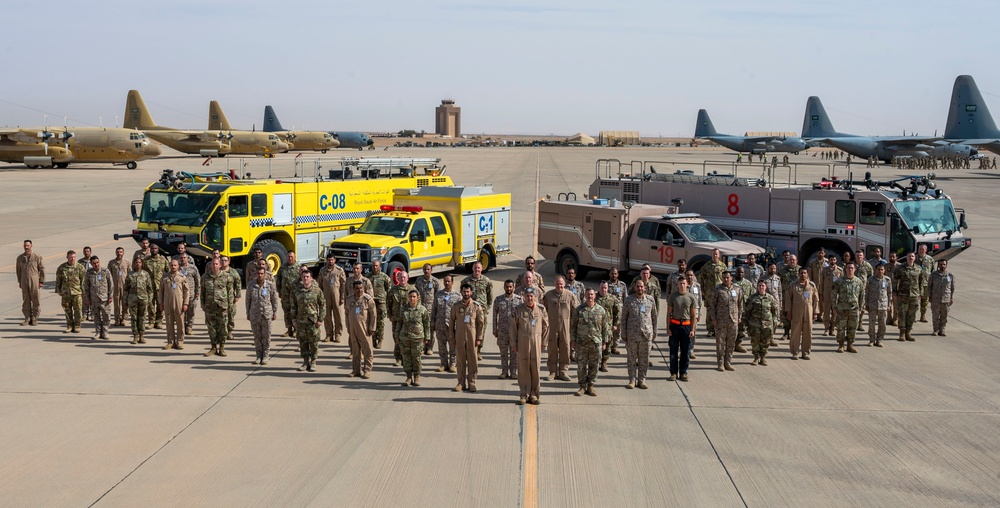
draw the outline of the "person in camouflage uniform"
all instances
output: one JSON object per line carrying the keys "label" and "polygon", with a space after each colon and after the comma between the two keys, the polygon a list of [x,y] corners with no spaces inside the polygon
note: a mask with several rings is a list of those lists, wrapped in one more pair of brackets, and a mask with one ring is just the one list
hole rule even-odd
{"label": "person in camouflage uniform", "polygon": [[437,342],[440,362],[437,372],[455,372],[455,344],[449,336],[451,307],[461,299],[461,294],[453,289],[453,276],[449,274],[443,278],[443,288],[435,294],[435,300],[431,312],[431,319]]}
{"label": "person in camouflage uniform", "polygon": [[201,295],[201,277],[196,267],[192,261],[192,257],[185,253],[181,253],[173,257],[180,262],[179,271],[187,280],[189,286],[192,290],[189,296],[188,308],[184,315],[185,335],[192,335],[195,322],[195,310],[197,306],[197,302]]}
{"label": "person in camouflage uniform", "polygon": [[[899,265],[898,260],[898,256],[896,252],[889,252],[886,264],[885,265],[886,271],[885,275],[892,281],[894,277],[895,270]],[[896,317],[897,313],[894,305],[890,305],[887,313],[886,322],[887,325],[896,325]],[[892,299],[892,292],[890,288],[890,302]]]}
{"label": "person in camouflage uniform", "polygon": [[392,339],[394,344],[393,351],[396,366],[402,364],[402,355],[400,343],[400,332],[399,321],[401,318],[401,313],[408,304],[408,295],[411,290],[416,290],[415,286],[409,283],[409,276],[407,272],[403,271],[399,271],[397,275],[397,282],[390,290],[387,294],[387,307],[389,319],[392,326]]}
{"label": "person in camouflage uniform", "polygon": [[95,339],[109,340],[107,335],[110,324],[110,308],[113,298],[113,281],[110,271],[101,267],[100,261],[97,256],[91,256],[91,268],[87,273],[84,284],[84,308],[90,308],[95,326]]}
{"label": "person in camouflage uniform", "polygon": [[571,331],[571,336],[577,351],[577,373],[579,389],[574,395],[579,396],[586,394],[590,396],[596,396],[596,392],[593,387],[598,375],[598,368],[602,355],[602,350],[607,350],[611,337],[611,320],[604,308],[596,303],[596,292],[592,289],[585,289],[584,294],[584,303],[577,307],[572,314]]}
{"label": "person in camouflage uniform", "polygon": [[[523,297],[522,291],[527,287],[534,287],[538,289],[537,295],[544,294],[544,285],[542,277],[538,272],[534,270],[536,263],[534,256],[528,256],[525,260],[525,272],[520,273],[515,281],[515,291],[518,295]],[[532,273],[532,278],[530,282],[525,278],[527,273]]]}
{"label": "person in camouflage uniform", "polygon": [[818,287],[820,296],[821,308],[825,334],[833,337],[836,324],[835,308],[832,304],[833,300],[833,291],[835,283],[843,276],[843,270],[839,265],[838,256],[830,256],[828,260],[828,266],[823,269],[822,285]]}
{"label": "person in camouflage uniform", "polygon": [[140,256],[133,259],[133,270],[127,275],[123,285],[124,297],[129,312],[131,329],[133,337],[132,344],[141,343],[146,343],[144,338],[145,328],[144,318],[147,314],[147,308],[151,301],[156,299],[153,283],[148,273],[144,269],[144,261]]}
{"label": "person in camouflage uniform", "polygon": [[[89,274],[91,267],[92,247],[86,246],[82,250],[82,257],[77,262],[82,265]],[[86,300],[86,294],[84,294],[82,311],[83,313],[83,320],[90,321],[93,319],[92,315],[92,311]]]}
{"label": "person in camouflage uniform", "polygon": [[326,257],[327,264],[320,269],[317,280],[325,298],[326,308],[324,319],[325,335],[322,342],[331,342],[340,343],[344,328],[342,307],[348,293],[346,274],[342,268],[336,264],[336,258],[332,251]]}
{"label": "person in camouflage uniform", "polygon": [[617,298],[622,305],[625,299],[628,295],[628,286],[619,277],[620,274],[618,268],[611,268],[609,271],[608,292]]}
{"label": "person in camouflage uniform", "polygon": [[515,281],[509,279],[504,282],[504,293],[495,299],[492,306],[493,312],[493,319],[492,334],[497,339],[497,343],[500,353],[500,366],[501,370],[500,379],[517,378],[517,365],[516,358],[512,351],[509,330],[510,319],[514,309],[523,302],[522,297],[514,294]]}
{"label": "person in camouflage uniform", "polygon": [[[428,311],[421,305],[419,292],[415,289],[410,289],[406,294],[407,300],[397,312],[394,327],[394,337],[398,336],[399,340],[397,344],[401,355],[404,372],[407,376],[402,386],[420,386],[421,358],[424,344],[430,341],[430,319]],[[400,276],[400,280],[405,283],[408,279]],[[401,276],[407,272],[400,272]]]}
{"label": "person in camouflage uniform", "polygon": [[955,288],[955,278],[947,269],[948,261],[943,259],[937,262],[937,270],[932,273],[929,279],[929,286],[927,293],[929,294],[933,328],[933,334],[944,337],[950,307],[953,303]]}
{"label": "person in camouflage uniform", "polygon": [[[422,266],[422,276],[416,280],[414,284],[420,295],[421,303],[430,313],[432,311],[435,295],[441,288],[441,283],[432,273],[432,267],[429,263]],[[432,325],[430,343],[426,344],[424,350],[423,354],[428,355],[432,354],[435,332]]]}
{"label": "person in camouflage uniform", "polygon": [[679,281],[685,279],[685,275],[687,268],[686,260],[680,258],[677,262],[677,271],[669,275],[666,281],[666,291],[665,293],[668,297],[677,291]]}
{"label": "person in camouflage uniform", "polygon": [[209,262],[208,267],[200,286],[200,296],[202,308],[205,315],[206,326],[211,343],[211,348],[204,356],[216,354],[220,356],[227,356],[225,346],[228,336],[228,320],[231,303],[233,301],[232,288],[233,284],[232,279],[227,273],[222,272],[219,260],[215,259]]}
{"label": "person in camouflage uniform", "polygon": [[[232,284],[231,295],[232,299],[229,304],[228,320],[227,325],[227,340],[232,340],[232,333],[235,327],[235,318],[237,311],[237,305],[242,295],[243,282],[237,270],[231,266],[231,259],[227,256],[220,256],[221,266],[220,272],[229,276]],[[248,279],[252,278],[256,271],[251,271],[246,274]]]}
{"label": "person in camouflage uniform", "polygon": [[[488,324],[488,317],[491,310],[492,302],[494,298],[493,294],[492,281],[483,274],[483,264],[477,261],[473,265],[472,274],[463,280],[462,284],[469,284],[473,290],[473,297],[483,308],[484,312],[484,317],[487,321],[484,325]],[[482,356],[481,352],[482,344],[481,341],[477,347],[477,361],[482,361]],[[540,284],[540,278],[535,280],[536,284]]]}
{"label": "person in camouflage uniform", "polygon": [[[690,331],[689,340],[690,345],[688,351],[688,360],[697,359],[694,351],[694,347],[696,336],[696,323],[698,323],[702,314],[703,303],[703,299],[702,295],[704,294],[699,282],[697,281],[695,271],[688,269],[685,274],[685,278],[688,284],[688,292],[695,298],[697,305],[697,313],[692,318],[692,326]],[[706,315],[706,321],[710,320]]]}
{"label": "person in camouflage uniform", "polygon": [[[775,331],[777,328],[778,324],[783,322],[786,317],[783,311],[784,293],[784,289],[781,278],[777,272],[777,268],[776,263],[772,262],[768,264],[766,273],[760,280],[766,282],[768,294],[774,297],[778,303],[779,321],[775,323]],[[769,346],[778,346],[773,332]]]}
{"label": "person in camouflage uniform", "polygon": [[896,268],[893,277],[893,284],[894,306],[897,310],[897,315],[899,334],[899,341],[915,341],[911,333],[917,310],[920,304],[920,299],[924,289],[924,280],[920,266],[915,264],[916,258],[915,253],[911,252],[906,255],[905,264]]}
{"label": "person in camouflage uniform", "polygon": [[[798,273],[801,267],[798,263],[797,255],[789,254],[788,261],[782,269],[778,273],[782,280],[782,286],[786,291],[790,288],[792,284],[798,280]],[[783,320],[784,335],[788,335],[791,328],[791,322],[787,320]]]}
{"label": "person in camouflage uniform", "polygon": [[626,387],[630,389],[637,387],[644,389],[648,388],[644,381],[648,370],[648,358],[651,345],[655,338],[655,303],[651,296],[646,294],[646,281],[640,280],[635,283],[635,292],[626,298],[623,308],[621,322],[627,353],[627,366],[629,381]]}
{"label": "person in camouflage uniform", "polygon": [[278,293],[274,280],[267,278],[269,268],[257,265],[255,276],[248,273],[247,290],[245,301],[246,316],[250,323],[254,341],[255,353],[255,359],[252,364],[268,365],[272,322],[276,320],[278,305]]}
{"label": "person in camouflage uniform", "polygon": [[747,257],[747,263],[744,265],[746,278],[750,281],[751,287],[755,288],[757,283],[766,275],[766,268],[757,263],[756,253],[749,253]]}
{"label": "person in camouflage uniform", "polygon": [[347,275],[346,284],[350,289],[349,292],[353,292],[353,285],[354,281],[360,281],[362,284],[363,291],[374,298],[374,289],[371,281],[363,275],[363,265],[359,262],[355,262],[352,266],[352,271],[350,275]]}
{"label": "person in camouflage uniform", "polygon": [[916,263],[921,268],[922,282],[923,286],[920,298],[920,317],[919,321],[923,323],[927,323],[926,314],[929,302],[929,281],[931,273],[934,271],[935,265],[933,257],[928,254],[928,249],[926,244],[919,244],[917,254]]}
{"label": "person in camouflage uniform", "polygon": [[128,311],[128,306],[124,299],[124,284],[126,277],[130,270],[129,262],[124,258],[125,250],[121,246],[116,249],[116,258],[112,260],[108,265],[108,270],[112,274],[113,284],[113,299],[114,321],[114,326],[124,326],[125,315]]}
{"label": "person in camouflage uniform", "polygon": [[346,326],[348,330],[348,340],[351,351],[352,369],[350,377],[359,376],[364,379],[369,379],[373,364],[373,350],[372,339],[376,326],[377,311],[373,297],[364,291],[364,282],[360,280],[355,280],[351,282],[352,288],[351,294],[345,299]]}
{"label": "person in camouflage uniform", "polygon": [[715,287],[711,300],[710,311],[716,332],[716,345],[717,371],[730,371],[735,370],[731,365],[739,323],[743,314],[743,300],[742,289],[733,284],[732,272],[723,272],[722,283]]}
{"label": "person in camouflage uniform", "polygon": [[369,277],[372,287],[372,294],[376,304],[377,314],[377,325],[375,334],[373,338],[374,348],[381,349],[384,338],[384,321],[389,315],[387,307],[387,295],[392,287],[392,283],[388,276],[381,271],[381,265],[380,261],[376,260],[372,262],[372,273]]}
{"label": "person in camouflage uniform", "polygon": [[891,305],[891,279],[885,275],[885,265],[879,263],[875,268],[875,275],[868,279],[865,288],[865,300],[869,318],[869,346],[883,347],[882,342],[885,336],[887,313]]}
{"label": "person in camouflage uniform", "polygon": [[[742,304],[745,308],[747,302],[753,295],[756,291],[755,287],[749,280],[745,278],[745,268],[741,266],[736,268],[733,284],[737,286],[741,289],[743,300]],[[740,320],[738,330],[734,352],[745,353],[746,349],[742,345],[742,339],[747,336],[747,332],[744,321]]]}
{"label": "person in camouflage uniform", "polygon": [[657,322],[660,309],[661,289],[659,279],[652,275],[651,269],[648,264],[644,264],[641,269],[638,276],[632,281],[629,287],[629,293],[632,294],[636,291],[636,283],[640,280],[646,283],[646,295],[651,297],[654,301],[653,317],[654,331],[654,336],[656,332]]}
{"label": "person in camouflage uniform", "polygon": [[747,302],[744,308],[743,319],[751,339],[751,343],[754,359],[751,365],[767,366],[766,357],[773,333],[778,321],[780,311],[777,299],[767,291],[767,283],[761,279],[757,285],[755,293]]}
{"label": "person in camouflage uniform", "polygon": [[[862,282],[863,287],[867,283],[868,279],[874,274],[874,268],[872,264],[865,259],[865,253],[863,249],[857,249],[855,257],[856,275]],[[865,312],[865,308],[861,308],[857,327],[857,331],[864,331],[863,325]]]}
{"label": "person in camouflage uniform", "polygon": [[861,310],[864,308],[865,284],[860,277],[855,277],[856,265],[851,261],[845,267],[845,275],[834,284],[833,293],[833,304],[837,312],[837,329],[838,353],[844,353],[846,341],[846,352],[855,353],[858,352],[853,346]]}
{"label": "person in camouflage uniform", "polygon": [[[821,247],[816,254],[816,257],[808,264],[809,278],[819,288],[823,288],[823,282],[824,270],[830,265],[825,248]],[[826,299],[820,291],[820,308],[824,308]]]}
{"label": "person in camouflage uniform", "polygon": [[[166,257],[159,253],[159,246],[153,243],[150,247],[150,255],[145,261],[144,268],[150,276],[156,294],[160,295],[160,285],[164,277],[170,270],[170,262]],[[163,328],[164,318],[164,310],[161,304],[162,303],[158,298],[153,300],[152,304],[149,306],[146,324],[147,330],[152,323],[153,328],[159,329]]]}
{"label": "person in camouflage uniform", "polygon": [[56,273],[56,293],[62,298],[62,306],[65,313],[67,326],[64,333],[79,333],[82,320],[82,296],[86,273],[86,269],[76,261],[76,251],[69,250],[66,257],[67,262],[60,265]]}
{"label": "person in camouflage uniform", "polygon": [[604,308],[609,317],[611,325],[611,338],[609,342],[609,346],[602,349],[602,356],[599,368],[599,372],[608,372],[607,365],[611,355],[617,349],[615,343],[620,334],[621,308],[622,304],[620,299],[609,292],[609,286],[608,281],[602,281],[599,287],[596,299],[596,303]]}
{"label": "person in camouflage uniform", "polygon": [[298,341],[303,364],[298,370],[303,371],[307,370],[311,372],[315,371],[315,365],[317,353],[317,346],[320,339],[320,329],[325,311],[325,301],[322,292],[314,281],[311,272],[303,266],[300,270],[300,283],[295,286],[295,292],[291,299],[291,306],[290,311],[294,320],[296,337]]}
{"label": "person in camouflage uniform", "polygon": [[286,330],[283,336],[289,337],[296,336],[295,331],[295,319],[292,310],[292,304],[300,278],[300,266],[296,261],[296,256],[295,252],[288,252],[286,262],[279,269],[276,279],[276,285],[279,292]]}
{"label": "person in camouflage uniform", "polygon": [[713,249],[712,254],[712,260],[704,264],[698,273],[698,280],[703,292],[704,304],[706,312],[706,329],[709,335],[715,335],[715,324],[712,319],[713,313],[712,307],[715,289],[722,281],[722,274],[728,270],[727,264],[721,261],[721,252],[717,249]]}
{"label": "person in camouflage uniform", "polygon": [[457,384],[453,391],[467,390],[471,392],[477,392],[476,384],[478,373],[478,359],[477,350],[481,345],[484,338],[487,312],[474,296],[475,289],[469,284],[463,283],[460,290],[462,300],[452,306],[451,310],[449,336],[456,346],[457,374]]}
{"label": "person in camouflage uniform", "polygon": [[576,296],[578,300],[582,302],[584,298],[584,293],[586,289],[584,284],[576,279],[577,271],[571,267],[570,269],[566,270],[566,289],[568,290]]}

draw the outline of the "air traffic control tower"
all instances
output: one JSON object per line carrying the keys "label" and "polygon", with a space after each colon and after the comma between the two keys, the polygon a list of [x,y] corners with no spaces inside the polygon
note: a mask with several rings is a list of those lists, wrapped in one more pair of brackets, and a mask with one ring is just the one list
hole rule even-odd
{"label": "air traffic control tower", "polygon": [[448,136],[452,138],[459,138],[461,135],[461,108],[456,106],[454,100],[441,100],[441,105],[435,109],[436,123],[435,132],[442,136]]}

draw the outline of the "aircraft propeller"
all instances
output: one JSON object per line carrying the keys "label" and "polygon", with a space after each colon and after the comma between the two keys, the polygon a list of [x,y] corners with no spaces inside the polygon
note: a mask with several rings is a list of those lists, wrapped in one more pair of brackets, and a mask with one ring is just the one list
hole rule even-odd
{"label": "aircraft propeller", "polygon": [[68,152],[70,150],[69,143],[69,139],[75,135],[73,133],[68,131],[68,124],[67,126],[68,121],[67,117],[64,117],[64,130],[59,136],[64,143],[65,148]]}

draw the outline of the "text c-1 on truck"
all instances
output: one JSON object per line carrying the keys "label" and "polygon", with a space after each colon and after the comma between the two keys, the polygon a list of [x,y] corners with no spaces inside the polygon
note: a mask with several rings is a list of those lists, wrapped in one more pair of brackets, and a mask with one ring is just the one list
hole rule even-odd
{"label": "text c-1 on truck", "polygon": [[677,206],[652,205],[596,199],[592,201],[540,201],[539,206],[538,231],[538,252],[547,259],[555,261],[557,274],[563,275],[572,267],[581,278],[591,269],[609,270],[614,267],[621,271],[638,270],[645,264],[649,264],[654,275],[668,275],[677,271],[677,262],[682,259],[686,260],[689,268],[696,271],[706,262],[710,260],[713,249],[719,249],[724,262],[732,269],[745,262],[749,253],[761,254],[762,248],[746,242],[733,240],[713,224],[695,213],[680,213]]}
{"label": "text c-1 on truck", "polygon": [[349,271],[354,263],[361,262],[365,273],[370,273],[372,261],[379,260],[387,274],[394,276],[397,271],[409,271],[426,263],[434,267],[466,265],[468,269],[476,261],[481,262],[485,271],[496,264],[497,256],[511,253],[511,197],[509,193],[494,193],[491,186],[467,187],[438,186],[413,189],[395,189],[392,205],[383,205],[381,212],[371,216],[358,228],[352,228],[352,234],[332,242],[328,251],[334,255],[337,263]]}

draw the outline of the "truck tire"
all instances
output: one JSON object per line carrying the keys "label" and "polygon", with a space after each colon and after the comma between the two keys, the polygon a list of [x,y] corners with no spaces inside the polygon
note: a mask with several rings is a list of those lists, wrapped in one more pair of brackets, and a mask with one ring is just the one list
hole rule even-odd
{"label": "truck tire", "polygon": [[287,258],[287,251],[281,243],[272,239],[265,239],[256,242],[251,250],[258,248],[262,250],[262,256],[267,262],[271,269],[273,275],[276,275]]}
{"label": "truck tire", "polygon": [[571,251],[563,251],[557,256],[555,269],[558,275],[565,276],[567,271],[570,269],[576,270],[579,278],[580,272],[579,262],[576,254]]}
{"label": "truck tire", "polygon": [[[477,259],[483,266],[483,273],[485,273],[489,270],[491,265],[493,264],[492,259],[492,255],[488,250],[484,248],[480,252]],[[470,273],[471,271],[471,265],[470,267]]]}
{"label": "truck tire", "polygon": [[395,284],[396,282],[396,272],[400,271],[407,271],[405,265],[399,261],[394,260],[389,262],[386,266],[385,274],[389,276],[391,281]]}

